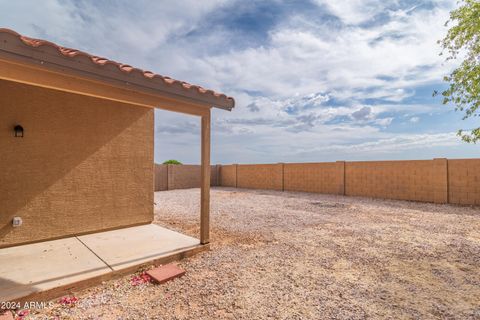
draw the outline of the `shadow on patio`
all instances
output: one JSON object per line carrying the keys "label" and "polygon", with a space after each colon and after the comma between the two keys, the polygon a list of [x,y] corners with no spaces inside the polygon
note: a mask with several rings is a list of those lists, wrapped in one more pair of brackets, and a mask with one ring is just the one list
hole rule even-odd
{"label": "shadow on patio", "polygon": [[145,225],[43,242],[0,249],[0,301],[11,301],[40,298],[46,299],[108,279],[113,276],[134,271],[143,265],[152,264],[160,264],[188,256],[208,247],[200,245],[199,240],[153,224]]}

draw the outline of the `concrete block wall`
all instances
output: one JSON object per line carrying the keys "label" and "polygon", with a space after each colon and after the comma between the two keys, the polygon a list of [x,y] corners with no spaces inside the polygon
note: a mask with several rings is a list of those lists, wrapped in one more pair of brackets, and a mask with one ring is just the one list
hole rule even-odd
{"label": "concrete block wall", "polygon": [[219,176],[220,176],[219,180],[219,184],[220,186],[229,187],[237,187],[237,166],[238,165],[235,164],[231,165],[223,165],[219,166]]}
{"label": "concrete block wall", "polygon": [[211,186],[219,186],[220,184],[220,170],[221,166],[219,165],[212,165],[211,168]]}
{"label": "concrete block wall", "polygon": [[284,164],[284,191],[296,191],[320,193],[333,194],[344,194],[344,161],[340,162],[320,163],[296,163]]}
{"label": "concrete block wall", "polygon": [[155,165],[155,191],[161,191],[168,190],[168,174],[167,165]]}
{"label": "concrete block wall", "polygon": [[435,176],[443,173],[443,171],[436,173],[434,163],[430,160],[420,160],[418,161],[379,161],[357,162],[347,162],[345,165],[345,183],[346,185],[345,194],[352,196],[360,196],[378,198],[421,201],[428,202],[434,202],[434,181]]}
{"label": "concrete block wall", "polygon": [[168,179],[168,190],[181,189],[200,187],[200,165],[167,165]]}
{"label": "concrete block wall", "polygon": [[219,186],[233,187],[322,193],[390,199],[409,200],[425,202],[465,204],[470,205],[480,205],[480,159],[461,159],[451,160],[440,158],[431,160],[383,161],[372,161],[350,162],[341,161],[322,163],[288,163],[284,164],[222,165],[219,169]]}
{"label": "concrete block wall", "polygon": [[261,189],[278,190],[283,190],[283,164],[256,164],[252,165],[237,165],[237,187],[240,188]]}
{"label": "concrete block wall", "polygon": [[448,203],[476,205],[480,205],[480,159],[457,159],[455,160],[448,160]]}
{"label": "concrete block wall", "polygon": [[[196,188],[200,188],[200,181],[201,177],[200,173],[201,167],[200,165],[176,165],[170,164],[166,165],[160,164],[155,164],[155,191],[161,191],[179,189]],[[220,175],[219,173],[220,169],[220,165],[211,165],[211,186],[216,186],[220,183],[219,179]]]}
{"label": "concrete block wall", "polygon": [[448,203],[448,160],[444,158],[433,159],[432,185],[433,193],[433,203]]}
{"label": "concrete block wall", "polygon": [[[450,160],[443,158],[429,160],[377,161],[306,163],[250,164],[214,165],[211,170],[211,186],[236,187],[243,188],[309,192],[341,195],[440,203],[448,203],[472,205],[480,205],[480,159],[458,159]],[[156,165],[155,191],[185,188],[196,188],[200,186],[200,165]]]}

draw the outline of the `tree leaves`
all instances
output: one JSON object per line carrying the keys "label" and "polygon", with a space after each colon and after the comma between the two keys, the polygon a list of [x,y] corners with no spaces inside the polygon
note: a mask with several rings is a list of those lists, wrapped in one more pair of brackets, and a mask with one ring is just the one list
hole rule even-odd
{"label": "tree leaves", "polygon": [[[438,42],[442,45],[442,54],[447,51],[448,55],[446,60],[463,59],[462,63],[448,76],[444,77],[444,81],[449,82],[449,87],[441,93],[443,97],[443,104],[454,103],[456,111],[464,112],[464,119],[479,116],[480,96],[480,1],[476,0],[461,0],[461,6],[450,13],[450,17],[445,26],[452,25],[444,39]],[[458,133],[462,140],[469,143],[475,143],[480,140],[480,127],[467,130],[459,130]],[[435,91],[433,95],[439,94]]]}

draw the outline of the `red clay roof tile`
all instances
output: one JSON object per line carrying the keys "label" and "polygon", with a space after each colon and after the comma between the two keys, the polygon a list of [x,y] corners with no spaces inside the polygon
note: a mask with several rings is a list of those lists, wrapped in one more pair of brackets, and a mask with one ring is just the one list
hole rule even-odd
{"label": "red clay roof tile", "polygon": [[228,109],[234,108],[234,99],[223,94],[181,81],[173,79],[169,77],[156,74],[150,71],[143,70],[105,58],[92,55],[82,51],[70,48],[63,47],[49,41],[27,37],[19,34],[12,30],[4,28],[0,28],[0,33],[7,33],[18,37],[24,44],[34,48],[38,48],[44,46],[50,47],[56,50],[65,57],[74,58],[74,57],[83,56],[87,58],[94,64],[100,66],[112,65],[123,73],[132,74],[134,71],[139,72],[147,79],[159,78],[165,83],[169,85],[179,85],[185,89],[194,91],[202,95],[211,95],[218,99],[226,100],[230,106]]}

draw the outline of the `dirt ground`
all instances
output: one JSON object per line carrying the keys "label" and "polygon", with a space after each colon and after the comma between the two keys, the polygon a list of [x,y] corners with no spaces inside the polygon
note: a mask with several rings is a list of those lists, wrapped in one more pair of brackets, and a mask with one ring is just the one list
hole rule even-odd
{"label": "dirt ground", "polygon": [[[185,276],[160,286],[149,283],[137,286],[130,285],[130,276],[111,281],[77,294],[78,302],[72,307],[63,306],[55,302],[53,307],[42,310],[25,318],[39,319],[56,316],[60,319],[480,319],[480,208],[314,194],[221,188],[214,188],[211,193],[211,250],[180,262],[187,271]],[[198,236],[199,208],[199,189],[157,192],[155,196],[155,215],[156,223],[193,236]]]}

